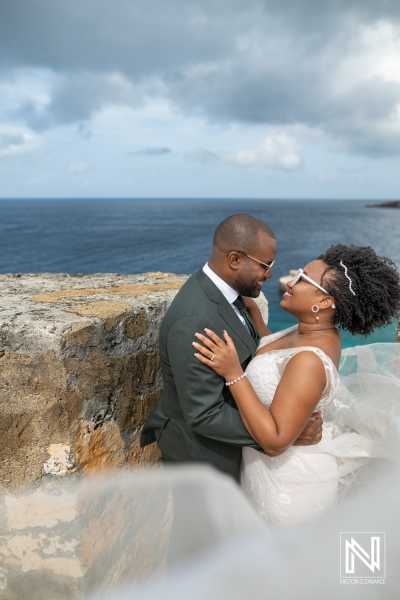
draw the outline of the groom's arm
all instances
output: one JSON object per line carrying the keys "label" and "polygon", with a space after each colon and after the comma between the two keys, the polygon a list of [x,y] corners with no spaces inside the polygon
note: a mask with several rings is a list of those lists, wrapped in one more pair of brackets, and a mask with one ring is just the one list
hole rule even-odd
{"label": "groom's arm", "polygon": [[[228,393],[225,387],[225,381],[211,369],[203,364],[194,357],[195,350],[192,344],[196,332],[203,332],[205,327],[214,327],[218,330],[218,326],[203,317],[187,317],[177,322],[169,332],[167,344],[169,367],[172,371],[181,408],[187,425],[197,434],[237,446],[249,446],[259,449],[260,447],[251,437],[244,426],[239,414],[238,410],[225,401],[223,393]],[[241,362],[248,357],[248,350],[243,348]]]}

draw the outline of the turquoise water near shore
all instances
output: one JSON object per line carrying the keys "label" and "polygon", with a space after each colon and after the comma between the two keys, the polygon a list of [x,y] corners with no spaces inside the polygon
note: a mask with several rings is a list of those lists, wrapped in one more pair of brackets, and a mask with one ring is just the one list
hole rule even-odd
{"label": "turquoise water near shore", "polygon": [[[400,268],[400,209],[366,208],[367,201],[267,200],[234,199],[230,200],[190,199],[111,199],[81,200],[52,199],[0,200],[0,273],[38,273],[53,272],[76,273],[140,273],[158,271],[190,274],[195,272],[206,262],[211,249],[213,232],[218,223],[228,215],[246,212],[266,222],[276,234],[278,249],[272,279],[266,282],[263,290],[269,301],[270,311],[270,326],[274,331],[292,324],[291,317],[280,309],[279,304],[282,295],[278,290],[278,278],[314,259],[330,245],[339,243],[372,246],[380,255],[389,256]],[[378,330],[368,338],[343,335],[344,346],[383,341],[394,341],[396,322],[388,327]]]}

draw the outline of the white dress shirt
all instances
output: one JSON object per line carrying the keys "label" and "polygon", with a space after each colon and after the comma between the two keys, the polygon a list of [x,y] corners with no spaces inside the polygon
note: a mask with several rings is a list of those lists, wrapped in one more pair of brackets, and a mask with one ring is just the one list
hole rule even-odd
{"label": "white dress shirt", "polygon": [[239,296],[238,292],[230,286],[223,280],[213,271],[212,271],[207,262],[203,267],[203,272],[209,277],[224,296],[231,305],[233,310],[237,315],[240,320],[246,328],[248,330],[247,324],[237,308],[233,303]]}

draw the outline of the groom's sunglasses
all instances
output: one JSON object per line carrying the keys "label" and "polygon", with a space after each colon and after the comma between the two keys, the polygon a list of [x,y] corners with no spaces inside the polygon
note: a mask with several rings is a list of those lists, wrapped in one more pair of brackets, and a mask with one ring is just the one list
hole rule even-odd
{"label": "groom's sunglasses", "polygon": [[266,264],[251,256],[241,251],[237,251],[237,249],[235,252],[251,259],[258,263],[262,266],[265,271],[265,275],[269,272],[272,267],[274,263],[274,261],[271,262]]}
{"label": "groom's sunglasses", "polygon": [[303,279],[310,283],[314,286],[316,287],[326,294],[330,296],[331,294],[313,280],[306,275],[304,274],[303,269],[299,269],[294,277],[292,281],[291,287],[293,287],[298,283],[300,279]]}

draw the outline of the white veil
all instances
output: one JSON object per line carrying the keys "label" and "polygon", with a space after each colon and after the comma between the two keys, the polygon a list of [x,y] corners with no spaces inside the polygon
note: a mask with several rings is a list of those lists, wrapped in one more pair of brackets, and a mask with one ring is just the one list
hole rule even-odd
{"label": "white veil", "polygon": [[354,347],[343,350],[340,366],[341,388],[338,396],[324,412],[324,421],[332,427],[333,437],[323,445],[326,451],[336,455],[339,469],[339,498],[343,498],[349,491],[353,492],[365,483],[370,468],[374,466],[379,459],[391,459],[399,453],[400,416],[400,344],[386,343],[379,343]]}
{"label": "white veil", "polygon": [[[304,525],[286,530],[268,530],[251,509],[234,483],[215,472],[200,468],[173,470],[167,475],[174,488],[174,496],[182,496],[189,505],[193,500],[193,509],[180,516],[179,528],[188,545],[187,555],[172,557],[166,574],[160,571],[152,578],[140,581],[140,577],[135,581],[132,570],[116,589],[110,588],[104,593],[88,593],[89,599],[126,600],[136,598],[143,600],[180,600],[243,600],[264,600],[268,598],[289,598],[306,599],[322,597],[326,600],[335,600],[339,597],[352,598],[396,598],[400,587],[400,523],[397,516],[400,499],[400,469],[393,464],[389,472],[370,472],[370,481],[366,488],[312,525]],[[385,538],[385,579],[364,579],[362,583],[351,583],[349,579],[341,579],[341,532],[384,532]],[[150,527],[145,545],[157,548],[161,537]],[[129,552],[129,548],[118,548],[119,560]],[[129,560],[136,569],[136,561],[131,554]],[[113,566],[114,574],[117,570],[118,559]],[[157,488],[162,481],[158,477]]]}
{"label": "white veil", "polygon": [[[154,600],[201,600],[264,600],[268,598],[283,598],[336,600],[340,598],[396,598],[400,587],[400,523],[398,516],[400,501],[400,467],[396,461],[384,470],[371,471],[367,486],[313,524],[271,531],[259,519],[237,485],[230,479],[208,468],[190,467],[114,474],[102,479],[81,481],[74,489],[43,490],[39,502],[48,494],[57,498],[46,535],[30,522],[16,532],[12,527],[13,510],[21,510],[20,498],[16,497],[14,505],[8,504],[8,529],[4,531],[4,519],[0,544],[1,600],[74,600],[80,598],[87,600]],[[383,532],[387,540],[384,550],[385,574],[384,583],[372,577],[373,584],[355,583],[341,577],[341,532]],[[58,542],[58,553],[35,569],[33,554],[26,542],[19,555],[20,565],[9,553],[17,537],[28,539],[30,535],[41,537],[42,547],[35,552],[43,557]],[[188,509],[179,513],[176,531],[181,536],[178,555],[168,547],[172,513],[172,497]],[[67,502],[74,508],[74,517],[67,522],[56,522]],[[80,567],[72,571],[68,569],[67,561]],[[57,563],[63,562],[65,567],[57,572]],[[63,537],[70,545],[60,543]]]}

